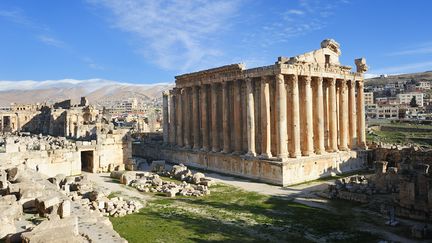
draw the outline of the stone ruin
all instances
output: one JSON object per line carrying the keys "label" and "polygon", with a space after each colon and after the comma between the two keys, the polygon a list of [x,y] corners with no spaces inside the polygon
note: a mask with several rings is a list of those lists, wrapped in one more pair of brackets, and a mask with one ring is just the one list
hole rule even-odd
{"label": "stone ruin", "polygon": [[[375,173],[371,175],[356,175],[336,180],[334,185],[329,185],[328,189],[324,196],[330,198],[335,198],[363,203],[368,205],[371,209],[378,209],[384,215],[389,215],[390,220],[386,223],[395,226],[399,223],[395,220],[395,216],[417,220],[424,222],[431,222],[432,218],[432,176],[429,170],[429,165],[422,163],[404,163],[398,164],[398,167],[389,167],[387,161],[375,161]],[[419,233],[416,225],[413,229],[413,235],[422,238],[432,236],[432,229],[426,227]]]}
{"label": "stone ruin", "polygon": [[[51,178],[46,177],[23,164],[9,167],[0,164],[0,238],[8,242],[116,242],[127,242],[113,230],[112,225],[108,218],[104,217],[100,209],[102,204],[118,208],[124,208],[124,206],[117,206],[114,199],[108,200],[99,193],[95,193],[91,183],[83,177],[67,177],[61,174]],[[130,201],[125,201],[121,205],[129,205],[130,210],[135,211],[140,207],[138,202]],[[92,210],[92,205],[97,207]]]}
{"label": "stone ruin", "polygon": [[[169,197],[175,197],[176,195],[185,196],[193,196],[198,197],[208,195],[210,194],[209,186],[213,185],[214,181],[206,177],[203,173],[199,172],[193,173],[183,164],[173,166],[171,170],[166,170],[165,161],[153,161],[151,171],[153,172],[131,171],[117,171],[111,172],[110,176],[115,179],[119,179],[122,184],[136,188],[139,192],[145,192],[162,193]],[[173,178],[182,182],[180,184],[170,181],[162,180],[161,176]]]}

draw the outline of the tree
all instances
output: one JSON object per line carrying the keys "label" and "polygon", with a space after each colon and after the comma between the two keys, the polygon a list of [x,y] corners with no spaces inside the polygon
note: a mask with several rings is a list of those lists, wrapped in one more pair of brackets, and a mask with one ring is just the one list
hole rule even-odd
{"label": "tree", "polygon": [[413,107],[418,107],[418,105],[416,101],[416,96],[413,96],[410,102],[410,106]]}

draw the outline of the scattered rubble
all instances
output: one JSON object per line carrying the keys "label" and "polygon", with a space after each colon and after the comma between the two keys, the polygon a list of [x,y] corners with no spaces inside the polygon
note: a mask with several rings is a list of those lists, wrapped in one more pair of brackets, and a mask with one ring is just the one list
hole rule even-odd
{"label": "scattered rubble", "polygon": [[[122,184],[133,187],[142,192],[162,193],[168,197],[174,197],[178,195],[185,196],[193,196],[198,197],[208,195],[210,194],[209,186],[213,185],[214,181],[206,177],[202,172],[192,173],[184,164],[174,165],[170,171],[167,171],[165,165],[165,161],[153,161],[151,166],[152,172],[147,172],[127,171],[121,172],[117,171],[111,172],[110,176],[113,178],[119,179]],[[170,177],[182,181],[182,183],[178,184],[174,182],[166,181],[162,180],[160,176]],[[153,173],[153,172],[157,172],[159,174]]]}

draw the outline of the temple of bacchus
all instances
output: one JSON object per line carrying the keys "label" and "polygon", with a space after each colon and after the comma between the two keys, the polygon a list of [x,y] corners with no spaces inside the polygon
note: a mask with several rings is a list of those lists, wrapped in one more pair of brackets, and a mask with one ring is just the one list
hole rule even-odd
{"label": "temple of bacchus", "polygon": [[145,157],[162,158],[174,163],[184,163],[196,167],[259,180],[280,185],[288,185],[344,172],[358,170],[364,167],[366,158],[364,97],[363,90],[363,75],[367,68],[365,58],[355,59],[356,71],[352,72],[351,67],[340,64],[339,59],[341,53],[339,44],[333,40],[323,40],[320,49],[290,58],[281,57],[272,65],[248,69],[243,64],[234,64],[197,72],[176,76],[176,87],[163,94],[163,145],[155,143],[140,144],[140,154]]}

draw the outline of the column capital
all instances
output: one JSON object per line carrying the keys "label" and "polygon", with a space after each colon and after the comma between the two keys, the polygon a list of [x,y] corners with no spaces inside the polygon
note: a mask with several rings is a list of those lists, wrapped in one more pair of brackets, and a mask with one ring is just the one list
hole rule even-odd
{"label": "column capital", "polygon": [[284,75],[280,73],[275,75],[276,81],[278,83],[283,83],[284,81]]}
{"label": "column capital", "polygon": [[302,81],[307,85],[310,85],[311,83],[312,77],[310,76],[300,76]]}
{"label": "column capital", "polygon": [[364,85],[364,81],[362,80],[356,80],[357,83],[360,89],[361,86],[363,89]]}
{"label": "column capital", "polygon": [[334,78],[327,78],[328,82],[328,86],[331,87],[335,86],[336,82],[336,79]]}

